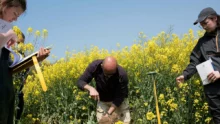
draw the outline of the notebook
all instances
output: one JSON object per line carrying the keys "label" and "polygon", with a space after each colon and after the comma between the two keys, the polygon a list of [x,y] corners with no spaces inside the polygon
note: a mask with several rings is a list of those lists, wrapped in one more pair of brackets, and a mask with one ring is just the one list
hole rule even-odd
{"label": "notebook", "polygon": [[[10,48],[4,47],[11,52],[14,56],[14,58],[13,62],[9,67],[12,71],[14,73],[19,72],[30,67],[34,65],[32,58],[33,56],[37,56],[37,55],[39,51],[37,51],[23,58],[21,54],[17,53],[16,53]],[[45,47],[45,49],[49,49],[48,50],[52,48],[51,46],[47,46],[49,47]],[[39,62],[43,60],[44,58],[40,60],[38,59]]]}

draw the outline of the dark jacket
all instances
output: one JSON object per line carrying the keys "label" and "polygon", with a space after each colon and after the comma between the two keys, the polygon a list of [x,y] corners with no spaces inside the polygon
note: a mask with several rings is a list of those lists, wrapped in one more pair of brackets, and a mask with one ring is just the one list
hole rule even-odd
{"label": "dark jacket", "polygon": [[7,49],[3,48],[2,49],[0,60],[0,124],[13,124],[14,110],[14,103],[15,97],[13,85],[12,75],[10,71],[9,70],[9,53],[10,53]]}
{"label": "dark jacket", "polygon": [[109,102],[113,102],[114,105],[119,106],[120,106],[124,99],[128,97],[128,79],[126,71],[120,66],[118,64],[117,68],[117,72],[112,76],[108,79],[106,79],[102,69],[101,64],[103,60],[95,60],[89,65],[83,74],[82,74],[77,83],[78,87],[83,90],[83,88],[86,84],[90,83],[93,78],[95,79],[96,83],[96,88],[99,94],[101,102],[102,101]]}
{"label": "dark jacket", "polygon": [[[211,58],[213,62],[212,63],[215,71],[219,71],[220,72],[220,33],[220,29],[217,29],[216,31],[209,33],[206,32],[203,37],[201,37],[196,45],[193,50],[190,56],[190,63],[183,72],[184,78],[184,80],[188,80],[189,79],[197,72],[196,65],[197,65]],[[214,82],[207,85],[204,85],[204,90],[206,94],[220,94],[220,80],[218,80]]]}

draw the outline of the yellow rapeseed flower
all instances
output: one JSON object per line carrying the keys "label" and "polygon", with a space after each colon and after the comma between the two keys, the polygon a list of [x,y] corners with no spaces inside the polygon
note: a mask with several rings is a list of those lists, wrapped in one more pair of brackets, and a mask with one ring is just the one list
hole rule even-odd
{"label": "yellow rapeseed flower", "polygon": [[35,122],[36,120],[36,118],[32,118],[32,121]]}
{"label": "yellow rapeseed flower", "polygon": [[84,106],[83,105],[82,110],[86,110],[86,107]]}
{"label": "yellow rapeseed flower", "polygon": [[149,105],[148,104],[146,101],[144,104],[145,107]]}
{"label": "yellow rapeseed flower", "polygon": [[46,38],[48,35],[48,30],[47,29],[43,29],[42,33],[43,31],[43,38]]}
{"label": "yellow rapeseed flower", "polygon": [[151,120],[155,118],[156,118],[156,117],[153,112],[148,112],[146,115],[147,120]]}
{"label": "yellow rapeseed flower", "polygon": [[78,119],[77,122],[80,123],[81,123],[81,119]]}
{"label": "yellow rapeseed flower", "polygon": [[27,116],[28,118],[32,118],[32,114],[28,114]]}
{"label": "yellow rapeseed flower", "polygon": [[196,80],[195,82],[194,80],[194,84],[198,86],[200,85],[200,80]]}
{"label": "yellow rapeseed flower", "polygon": [[209,124],[212,119],[211,117],[207,117],[205,120],[205,123]]}
{"label": "yellow rapeseed flower", "polygon": [[123,124],[123,122],[122,121],[119,121],[115,122],[115,124]]}
{"label": "yellow rapeseed flower", "polygon": [[35,33],[36,38],[37,37],[40,37],[41,34],[39,30],[38,29]]}
{"label": "yellow rapeseed flower", "polygon": [[185,97],[182,97],[181,100],[184,104],[186,101]]}
{"label": "yellow rapeseed flower", "polygon": [[159,100],[164,100],[164,94],[160,94],[159,96]]}
{"label": "yellow rapeseed flower", "polygon": [[195,92],[194,95],[200,97],[200,93],[199,92]]}
{"label": "yellow rapeseed flower", "polygon": [[164,121],[163,124],[168,124],[168,122],[166,121]]}
{"label": "yellow rapeseed flower", "polygon": [[199,102],[198,98],[197,100],[196,98],[194,101],[194,104],[198,104]]}
{"label": "yellow rapeseed flower", "polygon": [[31,34],[33,31],[33,30],[30,26],[27,31],[27,32]]}
{"label": "yellow rapeseed flower", "polygon": [[171,103],[170,106],[170,110],[173,111],[177,109],[178,105],[175,103]]}

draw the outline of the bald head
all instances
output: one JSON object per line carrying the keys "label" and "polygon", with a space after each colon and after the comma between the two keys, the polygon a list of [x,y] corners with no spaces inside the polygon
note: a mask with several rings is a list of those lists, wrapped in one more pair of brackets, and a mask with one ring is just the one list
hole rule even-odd
{"label": "bald head", "polygon": [[117,66],[117,60],[113,57],[109,56],[111,57],[106,57],[103,62],[102,65],[103,70],[105,74],[114,74],[116,72]]}

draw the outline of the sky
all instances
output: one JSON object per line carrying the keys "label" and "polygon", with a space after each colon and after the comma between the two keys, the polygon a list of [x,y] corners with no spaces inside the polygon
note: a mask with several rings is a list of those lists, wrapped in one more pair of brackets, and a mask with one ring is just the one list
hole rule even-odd
{"label": "sky", "polygon": [[199,25],[193,25],[193,23],[197,18],[200,11],[206,7],[211,7],[217,11],[220,15],[220,0],[186,0],[182,1],[172,0],[110,0],[27,0],[27,11],[15,22],[12,24],[19,27],[26,36],[28,27],[32,27],[34,31],[46,29],[48,30],[48,37],[45,42],[44,46],[53,45],[53,49],[51,51],[51,55],[57,56],[57,59],[65,57],[65,52],[68,48],[69,51],[82,51],[86,48],[90,48],[93,45],[97,46],[101,49],[113,50],[117,48],[117,43],[119,43],[121,47],[127,46],[131,46],[138,37],[139,32],[144,32],[149,39],[163,31],[167,32],[172,26],[172,32],[180,36],[185,33],[187,33],[189,29],[193,29],[195,31],[200,30]]}

